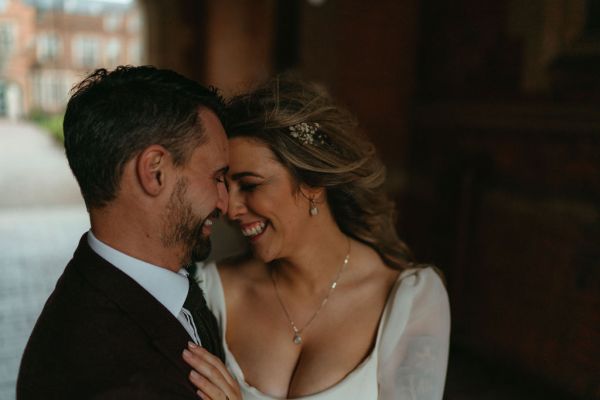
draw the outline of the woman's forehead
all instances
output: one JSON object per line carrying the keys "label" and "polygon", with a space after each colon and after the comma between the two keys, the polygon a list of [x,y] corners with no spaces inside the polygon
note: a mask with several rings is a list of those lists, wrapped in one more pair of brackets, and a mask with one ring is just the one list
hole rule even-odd
{"label": "woman's forehead", "polygon": [[229,140],[229,151],[230,173],[238,173],[248,169],[253,171],[259,169],[283,167],[276,159],[276,157],[267,145],[259,141],[242,137],[237,137]]}

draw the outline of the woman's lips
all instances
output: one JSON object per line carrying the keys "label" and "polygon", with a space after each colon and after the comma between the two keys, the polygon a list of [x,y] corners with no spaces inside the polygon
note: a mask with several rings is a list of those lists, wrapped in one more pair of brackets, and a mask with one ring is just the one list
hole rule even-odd
{"label": "woman's lips", "polygon": [[252,223],[242,225],[241,228],[242,233],[246,238],[247,236],[252,243],[257,240],[263,235],[265,231],[268,227],[268,221],[257,221]]}

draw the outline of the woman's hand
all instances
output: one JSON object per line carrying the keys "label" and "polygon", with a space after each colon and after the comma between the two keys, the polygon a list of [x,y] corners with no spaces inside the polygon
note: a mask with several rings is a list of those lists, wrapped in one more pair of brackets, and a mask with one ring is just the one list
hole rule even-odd
{"label": "woman's hand", "polygon": [[241,400],[241,392],[238,383],[229,373],[221,360],[203,348],[191,342],[188,342],[188,349],[183,350],[183,358],[192,368],[189,378],[193,385],[198,389],[197,394],[204,400]]}

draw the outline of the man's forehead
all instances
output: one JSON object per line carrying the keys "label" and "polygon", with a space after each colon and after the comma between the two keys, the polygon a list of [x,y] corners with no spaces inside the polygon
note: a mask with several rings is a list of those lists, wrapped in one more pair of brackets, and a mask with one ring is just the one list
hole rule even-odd
{"label": "man's forehead", "polygon": [[221,122],[219,118],[215,112],[211,108],[204,106],[199,106],[198,109],[198,113],[203,122],[204,123],[211,122],[217,124],[217,123],[222,126]]}
{"label": "man's forehead", "polygon": [[202,107],[199,111],[199,115],[202,121],[204,138],[203,142],[198,147],[195,152],[207,165],[211,172],[217,173],[227,168],[229,156],[228,144],[228,140],[221,122],[215,113],[208,108]]}

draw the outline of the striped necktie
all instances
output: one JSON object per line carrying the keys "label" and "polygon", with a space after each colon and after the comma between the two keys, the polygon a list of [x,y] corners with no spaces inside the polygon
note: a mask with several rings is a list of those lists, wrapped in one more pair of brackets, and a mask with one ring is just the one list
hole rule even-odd
{"label": "striped necktie", "polygon": [[197,283],[192,278],[193,274],[188,274],[189,287],[188,294],[184,303],[184,308],[188,310],[191,314],[202,345],[204,348],[225,362],[224,351],[220,337],[218,324],[214,315],[207,306],[203,293]]}

